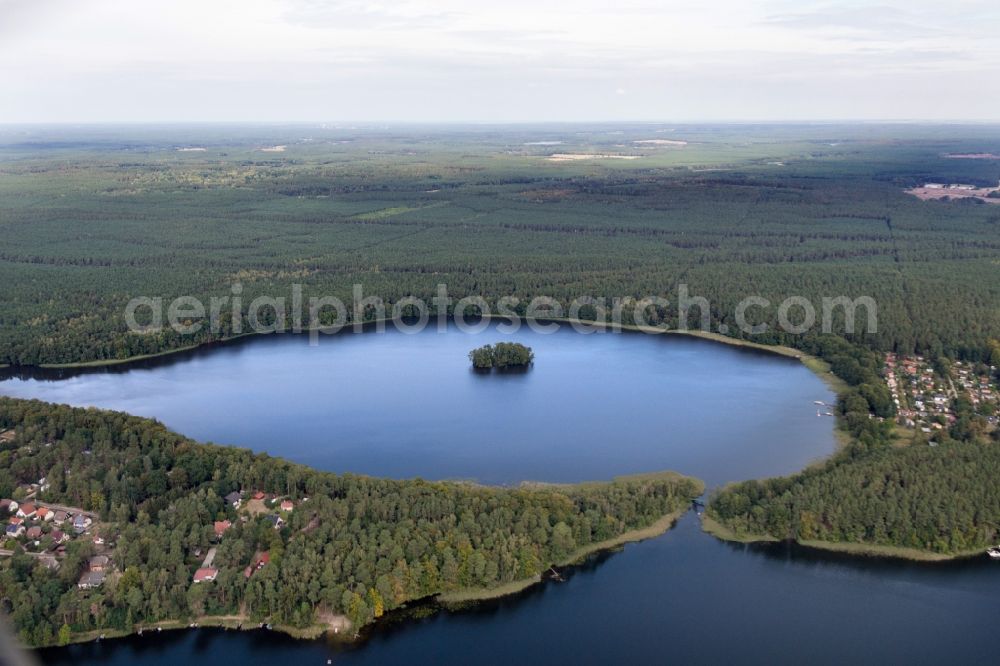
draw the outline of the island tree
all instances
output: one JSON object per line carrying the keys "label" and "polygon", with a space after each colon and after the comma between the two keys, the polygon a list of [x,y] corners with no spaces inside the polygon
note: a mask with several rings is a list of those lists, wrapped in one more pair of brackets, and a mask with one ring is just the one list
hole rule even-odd
{"label": "island tree", "polygon": [[469,352],[469,357],[476,369],[483,369],[517,367],[525,367],[533,363],[534,357],[532,349],[520,343],[499,342],[494,345],[486,345]]}

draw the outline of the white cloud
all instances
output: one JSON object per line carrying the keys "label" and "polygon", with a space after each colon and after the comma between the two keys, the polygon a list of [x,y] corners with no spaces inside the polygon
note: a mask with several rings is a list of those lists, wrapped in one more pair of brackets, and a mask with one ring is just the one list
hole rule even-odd
{"label": "white cloud", "polygon": [[779,0],[754,3],[724,0],[699,7],[687,2],[511,0],[502,4],[459,0],[341,1],[301,0],[88,0],[0,0],[0,121],[199,120],[520,120],[836,118],[997,118],[1000,92],[987,82],[1000,70],[1000,41],[993,35],[1000,18],[994,3],[960,0],[947,4],[897,0],[875,7],[852,1],[816,3]]}

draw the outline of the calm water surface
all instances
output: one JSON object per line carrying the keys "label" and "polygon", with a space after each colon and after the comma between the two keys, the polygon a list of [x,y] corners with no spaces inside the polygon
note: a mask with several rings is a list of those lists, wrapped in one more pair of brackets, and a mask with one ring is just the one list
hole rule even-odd
{"label": "calm water surface", "polygon": [[[95,372],[60,380],[15,378],[0,383],[0,393],[118,409],[158,418],[176,430],[199,439],[243,445],[326,469],[402,477],[473,478],[492,483],[512,483],[525,479],[576,481],[658,469],[676,469],[716,485],[732,480],[789,473],[833,450],[832,419],[817,416],[813,400],[832,401],[827,388],[798,362],[696,340],[638,335],[518,334],[504,337],[492,330],[473,337],[452,330],[447,333],[341,335],[310,349],[303,338],[277,337],[195,353],[122,372]],[[985,559],[934,565],[845,557],[784,545],[736,546],[705,536],[691,512],[668,534],[589,561],[562,583],[547,583],[518,596],[460,612],[441,612],[424,619],[402,618],[379,628],[363,645],[346,647],[323,641],[300,642],[275,633],[205,630],[157,634],[40,652],[47,664],[270,664],[292,660],[297,664],[469,663],[585,663],[625,661],[696,663],[940,663],[992,661],[1000,648],[1000,567]],[[508,337],[534,347],[537,363],[526,373],[481,375],[470,371],[464,354],[474,346]]]}
{"label": "calm water surface", "polygon": [[[833,394],[810,372],[795,360],[698,340],[632,333],[581,335],[568,328],[546,336],[525,329],[509,337],[492,329],[474,336],[453,328],[407,335],[390,328],[384,333],[347,334],[324,339],[311,348],[305,337],[277,336],[250,340],[127,371],[99,371],[59,380],[31,379],[0,382],[0,393],[72,404],[98,406],[156,418],[177,431],[200,440],[245,446],[324,469],[394,477],[465,478],[490,483],[516,483],[524,480],[575,481],[610,478],[614,475],[670,469],[697,476],[712,484],[795,471],[832,451],[831,418],[818,416],[813,400],[833,401]],[[471,348],[502,339],[518,340],[534,348],[537,363],[526,372],[480,374],[472,370],[466,355]]]}

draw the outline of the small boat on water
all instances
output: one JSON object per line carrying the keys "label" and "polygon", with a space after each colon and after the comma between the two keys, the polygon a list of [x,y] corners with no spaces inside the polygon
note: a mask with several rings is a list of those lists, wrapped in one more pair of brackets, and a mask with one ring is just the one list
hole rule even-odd
{"label": "small boat on water", "polygon": [[818,405],[825,406],[825,404],[824,402],[819,400],[815,400],[814,403],[814,404]]}
{"label": "small boat on water", "polygon": [[996,547],[988,549],[987,553],[990,557],[996,559],[1000,559],[1000,546]]}

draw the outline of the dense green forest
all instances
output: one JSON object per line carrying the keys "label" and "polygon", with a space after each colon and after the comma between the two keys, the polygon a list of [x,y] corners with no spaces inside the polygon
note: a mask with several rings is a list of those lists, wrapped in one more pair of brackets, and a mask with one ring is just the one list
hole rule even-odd
{"label": "dense green forest", "polygon": [[[13,427],[16,437],[0,444],[0,497],[23,496],[19,486],[47,477],[44,500],[96,511],[110,546],[114,572],[99,589],[81,590],[75,585],[95,545],[88,539],[70,541],[61,567],[53,574],[17,545],[13,556],[0,559],[0,601],[26,645],[50,644],[69,634],[96,629],[129,630],[139,623],[243,612],[248,621],[266,621],[301,627],[313,624],[321,613],[346,614],[357,627],[409,601],[450,590],[491,587],[535,576],[583,547],[644,527],[685,507],[704,490],[701,482],[668,473],[581,485],[493,488],[461,483],[387,480],[322,472],[237,448],[199,444],[170,431],[154,421],[111,412],[0,398],[0,430]],[[258,491],[294,500],[295,506],[277,530],[266,514],[235,510],[223,497],[237,490]],[[193,585],[192,576],[213,539],[213,521],[232,521],[216,548],[217,580]],[[270,562],[248,578],[244,573],[258,551],[269,551]]]}
{"label": "dense green forest", "polygon": [[[744,297],[757,294],[776,304],[791,295],[804,296],[819,310],[822,297],[872,297],[878,304],[878,330],[847,337],[870,348],[984,359],[989,338],[1000,338],[1000,206],[968,201],[920,201],[903,190],[930,180],[995,186],[1000,178],[1000,160],[948,159],[950,152],[1000,152],[1000,134],[995,127],[818,126],[627,126],[613,127],[342,129],[307,126],[253,128],[6,129],[0,141],[0,364],[42,364],[125,358],[230,336],[234,325],[228,316],[214,332],[128,334],[122,315],[130,298],[233,297],[233,284],[240,284],[243,315],[256,296],[291,297],[291,284],[302,284],[303,297],[334,295],[350,303],[354,283],[391,304],[411,295],[430,300],[443,282],[452,297],[519,298],[518,312],[536,295],[557,299],[665,296],[671,303],[651,314],[652,321],[677,326],[677,286],[710,301],[709,324],[739,337],[733,310]],[[802,337],[778,332],[776,307],[752,309],[753,319],[770,327],[754,341],[799,345]],[[551,153],[630,155],[638,159],[551,161]],[[688,143],[664,146],[644,142],[660,134]],[[288,144],[282,153],[261,152],[260,147]],[[843,331],[843,314],[837,309],[833,332]],[[696,307],[687,313],[693,326],[701,315]]]}
{"label": "dense green forest", "polygon": [[951,555],[996,545],[1000,532],[1000,443],[961,443],[952,441],[934,446],[912,446],[901,449],[887,447],[874,451],[841,455],[818,467],[787,478],[743,482],[722,491],[713,499],[706,513],[740,536],[821,541],[909,548]]}
{"label": "dense green forest", "polygon": [[790,477],[740,482],[719,490],[710,500],[706,514],[740,537],[759,537],[899,547],[952,555],[994,545],[1000,535],[1000,485],[995,481],[1000,470],[1000,431],[970,427],[972,417],[963,413],[961,404],[956,405],[957,420],[931,447],[920,432],[907,447],[901,445],[890,417],[895,411],[888,390],[879,375],[880,356],[838,338],[825,337],[811,350],[829,361],[834,372],[849,385],[837,398],[842,427],[850,434],[850,443],[827,462]]}
{"label": "dense green forest", "polygon": [[469,358],[476,369],[482,369],[524,367],[530,365],[534,359],[534,354],[531,348],[519,343],[499,342],[493,345],[485,345],[469,352]]}

